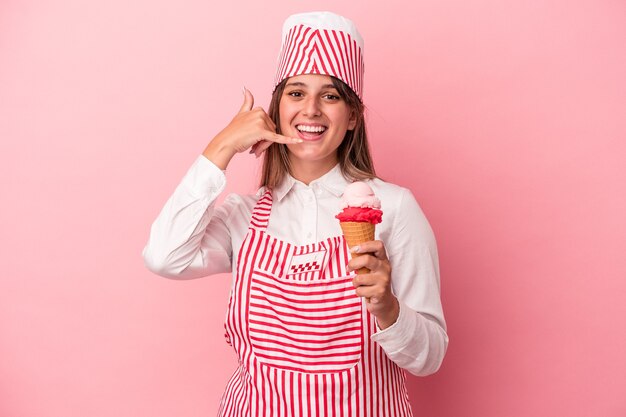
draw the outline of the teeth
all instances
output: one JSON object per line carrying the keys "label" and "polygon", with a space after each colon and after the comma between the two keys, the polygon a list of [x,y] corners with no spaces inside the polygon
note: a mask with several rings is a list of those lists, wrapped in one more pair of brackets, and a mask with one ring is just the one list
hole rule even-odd
{"label": "teeth", "polygon": [[297,128],[299,131],[313,133],[320,133],[326,130],[327,129],[323,126],[310,126],[298,125]]}

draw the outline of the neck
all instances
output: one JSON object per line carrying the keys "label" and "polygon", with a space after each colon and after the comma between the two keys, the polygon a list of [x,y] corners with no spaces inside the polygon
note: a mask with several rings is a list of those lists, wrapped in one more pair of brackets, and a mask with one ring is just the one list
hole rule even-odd
{"label": "neck", "polygon": [[311,182],[319,178],[330,171],[338,162],[336,158],[332,158],[325,161],[304,161],[291,159],[290,163],[291,167],[291,175],[297,180],[307,185]]}

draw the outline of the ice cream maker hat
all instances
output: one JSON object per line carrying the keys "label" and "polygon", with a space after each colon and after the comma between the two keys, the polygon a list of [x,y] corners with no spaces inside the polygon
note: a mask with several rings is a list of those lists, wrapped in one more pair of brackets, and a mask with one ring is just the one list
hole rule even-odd
{"label": "ice cream maker hat", "polygon": [[282,32],[282,47],[279,55],[277,72],[274,82],[274,88],[285,79],[293,76],[305,74],[319,74],[333,76],[343,81],[362,99],[364,65],[363,56],[364,43],[362,38],[353,22],[346,18],[330,12],[312,12],[291,15],[284,22]]}

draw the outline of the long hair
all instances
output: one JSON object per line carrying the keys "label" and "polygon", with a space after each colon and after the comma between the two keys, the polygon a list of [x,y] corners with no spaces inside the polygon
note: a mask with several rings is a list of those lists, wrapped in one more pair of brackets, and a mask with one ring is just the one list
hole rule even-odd
{"label": "long hair", "polygon": [[[364,116],[364,105],[354,91],[342,81],[331,76],[332,82],[339,94],[356,116],[355,128],[346,132],[345,136],[337,150],[337,156],[342,174],[351,181],[377,178],[370,153]],[[283,144],[273,143],[264,153],[262,173],[259,185],[272,189],[279,185],[287,174],[291,174],[291,169],[287,146]],[[268,110],[268,114],[277,127],[277,133],[282,134],[280,128],[279,105],[288,79],[284,79],[275,89]]]}

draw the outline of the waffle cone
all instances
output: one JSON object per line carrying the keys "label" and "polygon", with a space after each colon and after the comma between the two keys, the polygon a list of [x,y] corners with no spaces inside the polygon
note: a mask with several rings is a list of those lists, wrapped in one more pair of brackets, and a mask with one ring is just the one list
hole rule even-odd
{"label": "waffle cone", "polygon": [[[349,248],[368,241],[373,241],[375,237],[375,225],[367,222],[340,222],[344,237]],[[362,268],[356,271],[357,274],[362,274],[369,273],[369,269],[365,268]],[[351,253],[352,258],[355,258],[364,254]]]}

